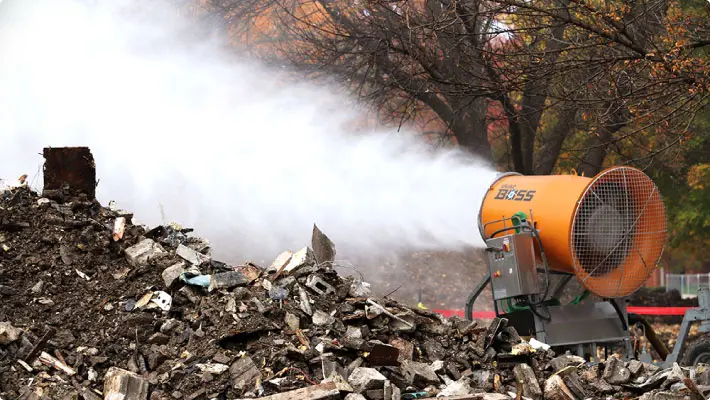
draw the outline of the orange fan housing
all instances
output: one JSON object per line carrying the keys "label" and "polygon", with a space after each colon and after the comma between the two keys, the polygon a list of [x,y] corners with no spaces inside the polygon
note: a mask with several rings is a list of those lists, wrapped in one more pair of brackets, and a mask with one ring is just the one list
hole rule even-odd
{"label": "orange fan housing", "polygon": [[[666,212],[660,193],[651,179],[638,169],[627,167],[614,167],[605,170],[592,178],[569,175],[545,176],[525,176],[515,173],[502,174],[491,185],[482,202],[479,217],[479,230],[485,241],[502,228],[512,226],[510,221],[499,221],[518,212],[524,212],[537,228],[550,270],[573,273],[586,289],[603,298],[614,298],[627,296],[640,288],[653,272],[661,256],[666,238]],[[498,232],[497,236],[511,234],[512,230]],[[539,248],[535,247],[540,262]]]}

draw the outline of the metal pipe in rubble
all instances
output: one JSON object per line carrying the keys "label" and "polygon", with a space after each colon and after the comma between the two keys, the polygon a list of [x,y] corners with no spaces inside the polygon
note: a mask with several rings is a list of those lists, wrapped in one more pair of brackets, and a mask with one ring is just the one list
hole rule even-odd
{"label": "metal pipe in rubble", "polygon": [[658,354],[661,359],[665,361],[669,353],[669,352],[665,345],[658,336],[650,324],[642,316],[635,314],[629,314],[628,316],[630,325],[634,325],[640,322],[644,327],[645,336],[653,348]]}

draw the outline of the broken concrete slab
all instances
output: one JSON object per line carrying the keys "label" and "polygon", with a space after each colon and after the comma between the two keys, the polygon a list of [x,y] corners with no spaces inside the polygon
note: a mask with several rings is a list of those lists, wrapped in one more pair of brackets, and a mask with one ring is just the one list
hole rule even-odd
{"label": "broken concrete slab", "polygon": [[235,361],[230,367],[229,370],[230,376],[232,380],[232,386],[236,389],[240,390],[253,386],[258,379],[262,379],[261,373],[250,357],[244,356]]}
{"label": "broken concrete slab", "polygon": [[14,327],[11,323],[6,321],[7,322],[0,322],[0,345],[4,346],[8,345],[13,342],[17,341],[20,337],[23,331]]}
{"label": "broken concrete slab", "polygon": [[668,391],[654,391],[643,394],[638,400],[687,400],[691,397],[683,393]]}
{"label": "broken concrete slab", "polygon": [[572,366],[577,366],[585,363],[584,358],[574,355],[562,355],[552,359],[550,362],[550,365],[555,372],[559,371],[567,367]]}
{"label": "broken concrete slab", "polygon": [[114,367],[110,367],[104,378],[104,400],[148,400],[149,382],[135,373]]}
{"label": "broken concrete slab", "polygon": [[617,385],[624,384],[629,382],[631,378],[631,372],[624,364],[624,362],[615,357],[612,357],[606,361],[605,366],[604,372],[602,378],[608,383],[612,385]]}
{"label": "broken concrete slab", "polygon": [[528,364],[519,363],[514,367],[513,371],[517,382],[522,384],[523,390],[523,396],[527,397],[534,400],[541,400],[543,395],[541,388],[533,370]]}
{"label": "broken concrete slab", "polygon": [[175,252],[175,254],[183,259],[193,265],[199,266],[210,261],[211,257],[210,257],[199,252],[182,244],[179,244]]}
{"label": "broken concrete slab", "polygon": [[498,393],[473,393],[471,394],[465,395],[449,396],[442,399],[449,400],[511,400],[511,397],[504,394]]}
{"label": "broken concrete slab", "polygon": [[590,382],[593,384],[591,385],[594,389],[597,392],[603,394],[613,394],[616,390],[614,387],[602,379],[596,379]]}
{"label": "broken concrete slab", "polygon": [[630,360],[628,366],[629,371],[630,371],[632,376],[637,376],[643,369],[644,364],[640,361],[636,360]]}
{"label": "broken concrete slab", "polygon": [[353,326],[347,326],[345,335],[347,338],[354,339],[361,339],[363,338],[362,331],[359,327]]}
{"label": "broken concrete slab", "polygon": [[[286,392],[271,395],[260,398],[262,400],[341,400],[341,393],[336,383],[334,382],[328,382],[324,383]],[[241,400],[247,400],[245,399],[238,399]]]}
{"label": "broken concrete slab", "polygon": [[369,400],[366,398],[362,395],[358,393],[348,393],[350,394],[346,395],[344,400]]}
{"label": "broken concrete slab", "polygon": [[221,363],[206,363],[202,364],[198,364],[194,365],[201,371],[216,375],[220,375],[229,369],[229,366]]}
{"label": "broken concrete slab", "polygon": [[402,363],[402,369],[409,383],[419,388],[424,388],[430,385],[440,384],[440,380],[432,368],[428,365],[423,363],[408,360]]}
{"label": "broken concrete slab", "polygon": [[311,244],[313,251],[315,260],[317,264],[332,263],[335,259],[336,252],[334,243],[314,224],[313,228]]}
{"label": "broken concrete slab", "polygon": [[285,316],[285,317],[284,321],[291,332],[293,332],[297,331],[300,327],[300,320],[296,315],[287,312]]}
{"label": "broken concrete slab", "polygon": [[558,375],[553,375],[546,380],[544,388],[544,400],[576,400],[575,396],[569,389],[564,382],[562,378]]}
{"label": "broken concrete slab", "polygon": [[125,255],[128,262],[134,267],[144,266],[148,264],[149,261],[159,255],[166,254],[166,252],[161,245],[151,239],[144,239],[135,245],[130,247],[125,250]]}
{"label": "broken concrete slab", "polygon": [[471,386],[471,379],[465,377],[453,383],[446,386],[436,397],[442,397],[457,396],[468,395],[474,392],[474,390]]}
{"label": "broken concrete slab", "polygon": [[167,268],[163,271],[161,275],[165,285],[167,288],[171,288],[173,284],[179,280],[181,274],[186,271],[186,266],[184,262],[178,262]]}
{"label": "broken concrete slab", "polygon": [[287,273],[293,272],[298,269],[308,265],[313,265],[315,261],[314,255],[312,251],[309,247],[305,247],[293,254],[287,264],[283,267],[283,271]]}
{"label": "broken concrete slab", "polygon": [[329,314],[324,312],[320,310],[315,310],[312,316],[312,321],[314,325],[321,326],[329,326],[335,323],[335,318]]}
{"label": "broken concrete slab", "polygon": [[227,272],[217,273],[210,276],[210,280],[209,284],[208,291],[212,292],[212,291],[220,289],[230,289],[238,286],[242,286],[247,284],[249,280],[244,274],[238,271],[229,271]]}
{"label": "broken concrete slab", "polygon": [[577,374],[570,373],[561,377],[568,388],[577,398],[582,399],[586,399],[588,396],[587,392],[584,387],[580,379]]}
{"label": "broken concrete slab", "polygon": [[356,393],[361,393],[366,390],[382,388],[387,378],[377,370],[373,368],[358,367],[352,372],[348,378],[348,382]]}
{"label": "broken concrete slab", "polygon": [[293,251],[287,250],[279,254],[272,263],[266,270],[268,272],[275,272],[283,270],[289,262],[293,255]]}
{"label": "broken concrete slab", "polygon": [[391,320],[389,325],[391,330],[395,332],[404,333],[411,333],[416,331],[416,326],[414,317],[410,315],[399,315],[398,317],[402,319],[395,319]]}

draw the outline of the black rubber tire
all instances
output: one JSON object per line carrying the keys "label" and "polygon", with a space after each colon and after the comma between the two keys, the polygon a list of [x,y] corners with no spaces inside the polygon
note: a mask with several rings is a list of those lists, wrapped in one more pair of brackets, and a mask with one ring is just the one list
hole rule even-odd
{"label": "black rubber tire", "polygon": [[685,366],[694,366],[699,363],[710,364],[710,337],[704,337],[696,341],[688,344],[688,348],[684,351],[684,355],[681,363]]}

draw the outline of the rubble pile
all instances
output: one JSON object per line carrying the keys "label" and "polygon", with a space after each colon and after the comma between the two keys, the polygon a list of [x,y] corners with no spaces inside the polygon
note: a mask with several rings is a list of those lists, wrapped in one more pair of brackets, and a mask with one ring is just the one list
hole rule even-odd
{"label": "rubble pile", "polygon": [[702,399],[710,392],[710,370],[702,367],[663,369],[636,361],[626,362],[612,358],[604,363],[593,363],[572,355],[556,355],[543,343],[521,339],[515,330],[499,319],[484,323],[450,318],[372,295],[368,284],[357,277],[340,277],[334,270],[335,247],[315,225],[311,245],[295,252],[285,251],[266,267],[249,262],[235,266],[212,259],[209,242],[189,235],[190,231],[174,224],[150,229],[132,223],[132,214],[57,190],[41,197],[23,186],[0,193],[0,399],[241,399],[245,398],[381,400],[431,398],[502,400],[507,399],[581,399],[623,396],[647,399]]}

